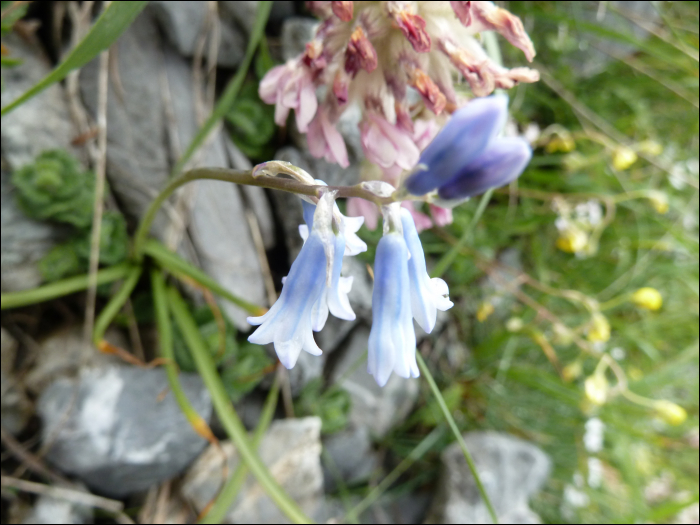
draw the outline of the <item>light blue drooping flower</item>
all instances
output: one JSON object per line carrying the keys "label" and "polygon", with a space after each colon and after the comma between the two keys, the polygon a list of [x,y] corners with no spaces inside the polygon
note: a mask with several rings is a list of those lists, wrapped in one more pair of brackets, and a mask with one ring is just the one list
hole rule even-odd
{"label": "light blue drooping flower", "polygon": [[436,189],[440,198],[447,200],[460,200],[509,183],[520,175],[528,164],[532,153],[529,145],[524,139],[517,137],[499,137],[498,134],[506,122],[508,98],[502,94],[474,99],[456,112],[441,131],[422,153],[416,171],[406,180],[406,187],[413,195],[422,195]]}
{"label": "light blue drooping flower", "polygon": [[261,325],[247,338],[251,342],[257,344],[273,343],[279,359],[286,368],[291,369],[296,363],[302,349],[313,355],[321,355],[322,351],[315,342],[313,336],[314,329],[320,329],[325,322],[329,307],[334,315],[354,315],[347,301],[347,293],[341,298],[340,272],[345,245],[344,236],[334,234],[331,223],[334,203],[333,195],[329,193],[323,196],[315,210],[313,227],[290,271],[284,282],[282,292],[279,298],[265,315],[258,317],[249,317],[248,322],[253,325]]}
{"label": "light blue drooping flower", "polygon": [[379,386],[385,386],[392,372],[404,378],[420,376],[415,357],[416,340],[411,311],[411,296],[409,283],[408,250],[405,240],[398,230],[384,235],[377,245],[374,268],[374,285],[372,297],[372,325],[368,345],[368,371],[375,379]]}
{"label": "light blue drooping flower", "polygon": [[431,333],[435,325],[438,310],[445,311],[454,305],[448,298],[449,289],[445,281],[439,278],[431,278],[427,272],[424,252],[412,216],[408,210],[401,208],[401,220],[403,228],[403,236],[410,254],[408,265],[412,314],[416,321],[426,333]]}

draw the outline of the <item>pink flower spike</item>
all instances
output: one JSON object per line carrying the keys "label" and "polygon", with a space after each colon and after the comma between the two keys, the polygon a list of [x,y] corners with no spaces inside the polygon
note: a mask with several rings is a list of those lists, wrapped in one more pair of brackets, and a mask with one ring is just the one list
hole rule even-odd
{"label": "pink flower spike", "polygon": [[311,72],[298,58],[270,70],[261,81],[259,88],[259,94],[264,103],[276,103],[275,114],[275,122],[280,126],[284,126],[290,110],[294,108],[297,126],[300,132],[306,132],[309,124],[316,113],[318,105],[313,82]]}
{"label": "pink flower spike", "polygon": [[417,119],[414,124],[414,129],[413,140],[420,151],[423,151],[427,146],[435,137],[440,129],[439,125],[432,119]]}
{"label": "pink flower spike", "polygon": [[336,128],[330,121],[324,108],[321,108],[308,126],[307,139],[309,150],[312,155],[317,158],[323,158],[329,162],[336,163],[345,168],[349,166],[347,151],[343,138]]}
{"label": "pink flower spike", "polygon": [[471,14],[471,1],[450,1],[450,4],[457,17],[464,26],[468,27],[472,23]]}
{"label": "pink flower spike", "polygon": [[424,230],[432,227],[433,223],[430,217],[415,209],[414,203],[411,201],[403,201],[400,206],[408,210],[412,217],[415,223],[416,229],[419,233]]}
{"label": "pink flower spike", "polygon": [[400,127],[387,122],[383,116],[373,112],[368,112],[364,120],[360,123],[361,139],[363,150],[368,160],[377,165],[385,171],[400,173],[400,170],[411,170],[418,161],[419,151],[408,132]]}
{"label": "pink flower spike", "polygon": [[331,7],[334,14],[341,20],[345,22],[351,21],[353,17],[353,9],[354,11],[353,1],[331,1]]}
{"label": "pink flower spike", "polygon": [[399,2],[387,2],[388,6],[388,11],[393,20],[417,53],[425,53],[430,51],[431,45],[431,39],[426,30],[426,22],[421,16],[411,13]]}
{"label": "pink flower spike", "polygon": [[365,220],[364,224],[368,229],[373,231],[377,228],[379,213],[378,207],[372,203],[361,198],[349,198],[347,201],[346,212],[349,217],[364,217]]}
{"label": "pink flower spike", "polygon": [[470,13],[475,26],[475,30],[479,32],[486,30],[496,31],[509,41],[512,45],[522,50],[527,60],[531,62],[536,53],[532,42],[527,34],[519,17],[518,17],[488,1],[480,1],[471,3]]}
{"label": "pink flower spike", "polygon": [[369,73],[376,69],[378,63],[378,59],[376,51],[361,26],[357,26],[351,35],[346,49],[345,58],[345,71],[353,77],[355,76],[360,69],[364,69]]}
{"label": "pink flower spike", "polygon": [[440,227],[448,225],[453,222],[453,217],[452,210],[444,208],[430,204],[429,206],[431,215],[435,225]]}

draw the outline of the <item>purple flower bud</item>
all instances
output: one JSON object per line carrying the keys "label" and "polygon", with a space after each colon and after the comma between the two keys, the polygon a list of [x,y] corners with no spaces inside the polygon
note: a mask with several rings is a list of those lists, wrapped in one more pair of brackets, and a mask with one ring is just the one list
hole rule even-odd
{"label": "purple flower bud", "polygon": [[532,151],[527,141],[519,137],[497,138],[488,147],[484,153],[470,163],[462,166],[449,182],[441,186],[438,191],[440,198],[448,200],[465,198],[480,194],[491,188],[500,187],[513,181],[521,174],[531,159]]}
{"label": "purple flower bud", "polygon": [[422,195],[439,187],[452,179],[467,166],[481,155],[503,127],[506,121],[508,98],[502,94],[472,100],[464,107],[456,112],[435,138],[422,153],[418,162],[425,167],[422,171],[417,171],[406,180],[406,187],[411,194]]}

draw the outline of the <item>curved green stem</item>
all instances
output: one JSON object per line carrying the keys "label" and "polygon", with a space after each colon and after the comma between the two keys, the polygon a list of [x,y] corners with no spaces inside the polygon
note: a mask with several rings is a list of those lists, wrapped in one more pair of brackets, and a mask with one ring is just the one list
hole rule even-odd
{"label": "curved green stem", "polygon": [[232,406],[222,382],[217,372],[215,364],[183,299],[175,288],[168,289],[169,307],[178,324],[188,346],[200,374],[210,393],[214,407],[221,422],[237,448],[241,458],[279,509],[294,523],[310,523],[309,519],[277,483],[252,447],[243,424]]}
{"label": "curved green stem", "polygon": [[[0,297],[1,310],[20,307],[38,303],[50,300],[83,290],[87,289],[88,285],[88,275],[81,275],[52,283],[28,290],[4,293]],[[99,285],[115,281],[124,277],[131,271],[132,267],[129,263],[123,263],[97,271],[97,284]]]}
{"label": "curved green stem", "polygon": [[416,352],[416,358],[422,374],[424,375],[438,403],[441,410],[461,448],[467,464],[474,479],[478,490],[494,523],[498,523],[498,519],[495,511],[481,481],[470,453],[447,405],[429,369],[421,356],[420,352]]}
{"label": "curved green stem", "polygon": [[138,281],[142,270],[142,266],[133,266],[130,270],[124,282],[121,287],[102,310],[95,322],[93,330],[93,344],[98,345],[103,338],[106,331],[109,325],[130,296]]}
{"label": "curved green stem", "polygon": [[210,442],[216,442],[216,439],[207,423],[192,406],[185,393],[179,378],[179,370],[175,359],[171,321],[166,299],[165,278],[160,270],[153,268],[151,272],[151,281],[160,355],[165,361],[164,365],[170,389],[177,404],[195,431]]}
{"label": "curved green stem", "polygon": [[332,191],[337,191],[337,198],[359,197],[372,202],[380,206],[395,202],[396,198],[392,196],[383,198],[366,189],[360,184],[353,186],[321,186],[311,185],[291,179],[274,177],[266,175],[254,177],[251,171],[245,171],[223,168],[196,168],[185,173],[170,182],[152,202],[142,219],[136,232],[133,250],[137,260],[141,260],[147,235],[151,225],[159,209],[167,198],[178,188],[183,185],[196,180],[216,180],[280,190],[313,197],[319,197],[321,192]]}

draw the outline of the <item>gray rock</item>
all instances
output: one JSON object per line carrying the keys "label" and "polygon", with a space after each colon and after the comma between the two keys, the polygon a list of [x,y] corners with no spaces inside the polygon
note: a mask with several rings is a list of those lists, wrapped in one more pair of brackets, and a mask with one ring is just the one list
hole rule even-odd
{"label": "gray rock", "polygon": [[17,342],[7,330],[1,327],[1,367],[0,371],[1,379],[0,383],[1,387],[1,415],[3,428],[15,436],[22,431],[32,414],[32,405],[26,394],[22,384],[17,381],[14,372],[14,367],[18,346]]}
{"label": "gray rock", "polygon": [[[206,441],[194,431],[180,410],[168,386],[165,371],[161,369],[144,369],[133,367],[108,367],[84,370],[76,380],[59,379],[43,392],[38,401],[38,411],[43,421],[43,439],[50,447],[46,458],[63,472],[76,476],[97,492],[113,497],[120,497],[149,488],[180,473],[206,447]],[[195,410],[206,422],[213,411],[209,394],[198,375],[182,373],[180,378],[185,394]]]}
{"label": "gray rock", "polygon": [[[212,12],[208,12],[209,8],[206,2],[190,1],[166,1],[159,0],[150,2],[149,8],[159,23],[169,42],[185,57],[193,57],[202,38],[206,36],[211,37],[212,25],[207,19],[217,14]],[[246,40],[236,27],[223,22],[219,27],[220,31],[220,43],[216,58],[218,65],[226,67],[236,67],[241,61],[245,52]],[[209,47],[207,42],[202,49],[206,56]]]}
{"label": "gray rock", "polygon": [[281,39],[283,58],[284,61],[294,58],[305,51],[306,47],[306,43],[312,40],[315,34],[319,21],[313,18],[299,17],[292,17],[285,20],[282,26]]}
{"label": "gray rock", "polygon": [[[87,366],[100,367],[123,364],[118,357],[100,352],[90,343],[85,341],[82,326],[75,325],[55,332],[39,343],[39,349],[32,367],[24,378],[24,383],[29,391],[34,395],[38,395],[54,381],[60,378],[71,378],[76,377],[81,369]],[[126,340],[122,333],[115,329],[109,329],[105,335],[105,340],[118,348],[128,348]]]}
{"label": "gray rock", "polygon": [[[273,422],[264,437],[259,448],[260,457],[276,480],[292,499],[296,501],[307,515],[314,515],[322,500],[323,476],[320,462],[321,446],[320,437],[321,419],[316,417],[278,420]],[[235,447],[231,442],[225,442],[220,449],[211,445],[190,469],[183,480],[182,492],[192,503],[197,510],[201,511],[219,491],[222,478],[223,461],[221,448],[226,456],[228,472],[233,473],[240,460]],[[231,523],[285,523],[289,522],[254,479],[250,476],[224,520]]]}
{"label": "gray rock", "polygon": [[93,512],[91,507],[76,504],[64,499],[58,499],[47,495],[43,495],[38,498],[29,512],[22,521],[23,524],[76,524],[93,523]]}
{"label": "gray rock", "polygon": [[[70,144],[71,139],[77,135],[70,116],[65,92],[60,84],[54,84],[43,92],[2,117],[1,133],[3,162],[0,211],[1,221],[0,257],[1,261],[1,285],[3,291],[15,291],[33,288],[41,284],[42,278],[37,266],[38,261],[58,242],[66,235],[62,228],[43,222],[31,220],[22,213],[15,202],[14,189],[10,182],[10,173],[24,165],[32,162],[44,150],[61,148],[76,153]],[[3,37],[3,44],[11,50],[12,56],[23,61],[21,65],[11,68],[3,68],[3,87],[1,95],[2,107],[14,100],[48,74],[52,67],[38,43],[29,43],[14,32]]]}
{"label": "gray rock", "polygon": [[248,35],[254,26],[257,14],[259,1],[255,0],[239,0],[233,1],[226,0],[218,2],[221,18],[224,23],[227,23],[233,27],[239,28]]}
{"label": "gray rock", "polygon": [[380,466],[381,462],[379,457],[372,447],[372,443],[368,428],[349,425],[345,430],[324,437],[323,443],[325,451],[328,455],[330,462],[324,462],[324,479],[326,492],[333,492],[337,490],[336,476],[339,476],[347,484],[356,484],[368,479],[371,473]]}
{"label": "gray rock", "polygon": [[[63,148],[77,153],[70,143],[77,133],[70,115],[66,94],[60,83],[56,83],[3,117],[1,129],[3,158],[13,170],[33,161],[38,154],[47,149]],[[3,44],[11,50],[13,58],[21,59],[23,63],[16,67],[3,69],[3,86],[1,97],[3,107],[17,98],[49,73],[53,68],[38,42],[28,42],[15,33],[3,36]]]}
{"label": "gray rock", "polygon": [[[174,158],[190,144],[198,129],[191,65],[163,43],[150,11],[144,11],[117,42],[120,77],[126,96],[122,97],[111,90],[108,107],[108,175],[112,188],[127,211],[134,217],[142,216],[150,202],[167,181],[174,163],[167,152],[169,145]],[[181,245],[180,252],[199,262],[203,270],[234,294],[256,304],[266,305],[263,277],[254,244],[249,229],[239,188],[233,184],[206,180],[188,184],[183,190],[185,197],[181,203],[183,210],[169,210],[180,219],[171,221],[166,213],[161,211],[151,231],[172,247],[179,246],[184,233],[188,233],[194,253],[185,251],[186,245]],[[229,162],[222,134],[216,130],[195,154],[189,166],[228,167]],[[94,62],[84,68],[80,79],[86,105],[95,111],[96,66]],[[247,330],[246,312],[224,301],[221,306],[237,327]]]}
{"label": "gray rock", "polygon": [[367,428],[373,437],[381,438],[395,425],[404,420],[413,407],[419,391],[418,379],[405,379],[393,374],[383,388],[378,386],[372,376],[367,373],[366,353],[369,329],[361,324],[351,335],[347,345],[331,373],[332,381],[348,391],[353,401],[349,419],[351,424],[358,428]]}
{"label": "gray rock", "polygon": [[[528,500],[541,489],[548,477],[551,469],[551,460],[542,450],[532,444],[504,433],[487,431],[466,433],[464,437],[467,447],[471,453],[481,480],[501,523],[540,523],[539,518],[528,506]],[[434,501],[429,514],[428,523],[492,523],[458,443],[453,443],[442,454],[443,469]]]}
{"label": "gray rock", "polygon": [[[271,249],[275,243],[275,227],[271,209],[263,188],[243,185],[241,188],[246,203],[255,215],[260,231],[265,249]],[[249,159],[240,151],[227,134],[224,134],[224,140],[231,167],[235,169],[246,170],[250,170],[253,166]]]}
{"label": "gray rock", "polygon": [[348,295],[350,303],[358,318],[370,322],[372,317],[372,310],[371,306],[372,300],[373,280],[368,271],[366,264],[355,257],[345,257],[343,261],[342,276],[353,276],[352,288]]}

